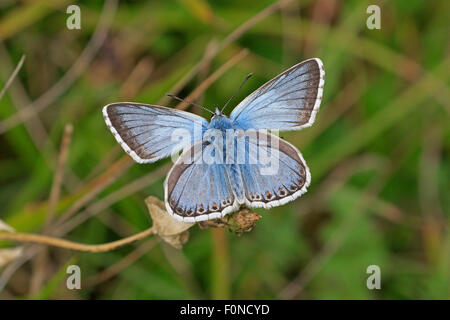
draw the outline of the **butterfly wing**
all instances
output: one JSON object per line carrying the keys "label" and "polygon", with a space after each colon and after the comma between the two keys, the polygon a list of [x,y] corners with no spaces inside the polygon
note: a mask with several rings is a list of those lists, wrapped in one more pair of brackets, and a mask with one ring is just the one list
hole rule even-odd
{"label": "butterfly wing", "polygon": [[[311,178],[309,170],[301,154],[294,146],[282,139],[268,133],[260,130],[257,135],[248,139],[249,159],[243,164],[239,164],[244,186],[245,204],[250,207],[261,207],[268,208],[281,205],[291,201],[302,195],[306,190],[310,183]],[[264,161],[261,164],[261,155],[267,154],[270,161]]]}
{"label": "butterfly wing", "polygon": [[[196,130],[201,130],[205,129],[208,123],[204,118],[184,111],[153,105],[126,102],[109,104],[103,108],[103,114],[107,125],[116,139],[125,151],[138,163],[151,163],[177,152],[188,145],[193,144],[193,140],[181,142],[177,137],[181,134],[191,137],[193,139],[196,135]],[[175,134],[177,129],[179,134]]]}
{"label": "butterfly wing", "polygon": [[194,222],[219,218],[230,212],[234,211],[239,207],[230,182],[230,173],[226,164],[218,164],[214,163],[210,164],[205,163],[202,158],[203,147],[202,143],[198,143],[184,152],[176,162],[168,174],[164,183],[165,197],[165,202],[167,210],[172,216],[178,220],[188,222]]}
{"label": "butterfly wing", "polygon": [[278,129],[282,131],[291,130],[297,130],[312,125],[321,102],[323,91],[325,71],[321,60],[317,58],[313,58],[297,64],[271,80],[252,93],[237,106],[231,113],[230,118],[239,126],[244,129]]}

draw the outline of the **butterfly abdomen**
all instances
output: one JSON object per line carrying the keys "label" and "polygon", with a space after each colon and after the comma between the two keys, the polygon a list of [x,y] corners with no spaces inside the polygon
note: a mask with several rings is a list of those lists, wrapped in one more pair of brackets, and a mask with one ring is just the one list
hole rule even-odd
{"label": "butterfly abdomen", "polygon": [[242,174],[241,174],[239,166],[236,164],[230,164],[229,166],[230,180],[233,191],[236,197],[238,202],[241,204],[245,202],[245,198],[244,185],[242,178]]}

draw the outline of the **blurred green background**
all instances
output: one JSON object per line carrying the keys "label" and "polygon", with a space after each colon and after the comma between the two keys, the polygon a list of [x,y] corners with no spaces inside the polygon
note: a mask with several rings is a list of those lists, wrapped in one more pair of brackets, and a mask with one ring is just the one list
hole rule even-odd
{"label": "blurred green background", "polygon": [[[80,253],[52,247],[42,254],[38,246],[24,245],[22,254],[0,268],[0,299],[201,299],[222,298],[251,299],[449,299],[450,290],[449,178],[450,174],[449,1],[348,1],[332,0],[310,1],[226,1],[189,0],[167,1],[119,1],[76,1],[81,10],[81,30],[68,30],[66,7],[74,2],[63,0],[8,1],[0,3],[0,89],[4,85],[23,55],[27,56],[22,67],[0,102],[0,219],[21,232],[45,233],[84,243],[102,243],[116,240],[148,228],[152,224],[144,200],[149,194],[163,199],[163,181],[171,163],[169,159],[149,165],[132,164],[105,125],[100,108],[111,102],[129,101],[176,106],[163,95],[168,92],[184,97],[189,95],[208,107],[224,104],[249,72],[255,73],[231,104],[235,104],[268,80],[294,64],[314,56],[322,59],[326,72],[323,102],[313,127],[280,135],[300,149],[313,174],[311,187],[304,196],[282,207],[256,211],[262,215],[254,230],[239,237],[221,229],[190,228],[190,239],[181,251],[153,237],[106,253]],[[65,125],[74,125],[61,183],[61,193],[51,204],[49,190],[57,188],[57,161]],[[77,263],[82,269],[82,290],[66,289],[66,266]],[[372,3],[381,7],[381,29],[368,30],[366,8]],[[368,265],[378,265],[381,270],[381,290],[369,290],[366,286]],[[2,251],[20,244],[1,241]],[[209,117],[204,111],[189,107],[190,111]]]}

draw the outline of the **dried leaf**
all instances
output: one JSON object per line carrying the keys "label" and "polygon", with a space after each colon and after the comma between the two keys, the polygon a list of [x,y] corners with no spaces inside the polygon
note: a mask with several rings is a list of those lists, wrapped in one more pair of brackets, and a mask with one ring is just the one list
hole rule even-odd
{"label": "dried leaf", "polygon": [[150,196],[145,199],[145,201],[153,221],[153,227],[155,234],[158,234],[162,239],[176,248],[181,249],[186,242],[187,242],[189,238],[189,234],[188,229],[196,223],[190,223],[182,222],[178,221],[170,216],[166,211],[164,203],[154,196]]}
{"label": "dried leaf", "polygon": [[16,247],[14,248],[10,248],[0,249],[0,268],[4,266],[10,262],[22,256],[23,251],[23,247]]}
{"label": "dried leaf", "polygon": [[16,232],[15,231],[15,229],[7,224],[3,221],[0,218],[0,231]]}

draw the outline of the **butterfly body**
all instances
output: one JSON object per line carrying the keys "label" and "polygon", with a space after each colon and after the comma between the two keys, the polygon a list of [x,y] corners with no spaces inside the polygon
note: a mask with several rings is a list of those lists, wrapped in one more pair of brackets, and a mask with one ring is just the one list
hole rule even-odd
{"label": "butterfly body", "polygon": [[298,130],[311,125],[319,108],[323,90],[324,78],[324,69],[321,61],[315,58],[299,63],[263,85],[240,103],[232,112],[229,117],[216,108],[210,121],[191,113],[164,107],[127,102],[110,104],[104,107],[103,112],[106,122],[116,139],[133,159],[140,163],[150,163],[184,150],[168,174],[164,183],[165,201],[168,213],[178,220],[192,222],[219,218],[244,206],[269,208],[284,204],[295,199],[304,193],[309,185],[311,178],[309,170],[301,154],[293,145],[268,132],[268,130]]}
{"label": "butterfly body", "polygon": [[[240,126],[235,124],[232,119],[231,119],[221,112],[217,107],[215,113],[212,117],[203,136],[203,141],[214,146],[212,150],[213,155],[221,149],[222,153],[220,157],[221,161],[217,161],[214,165],[219,166],[221,171],[225,173],[226,177],[229,181],[232,191],[236,198],[237,203],[240,205],[245,203],[244,191],[244,187],[241,170],[240,166],[232,161],[227,161],[227,151],[231,150],[233,160],[237,158],[238,148],[238,139],[236,136],[236,131],[242,129]],[[211,138],[209,134],[212,131],[214,134]]]}

